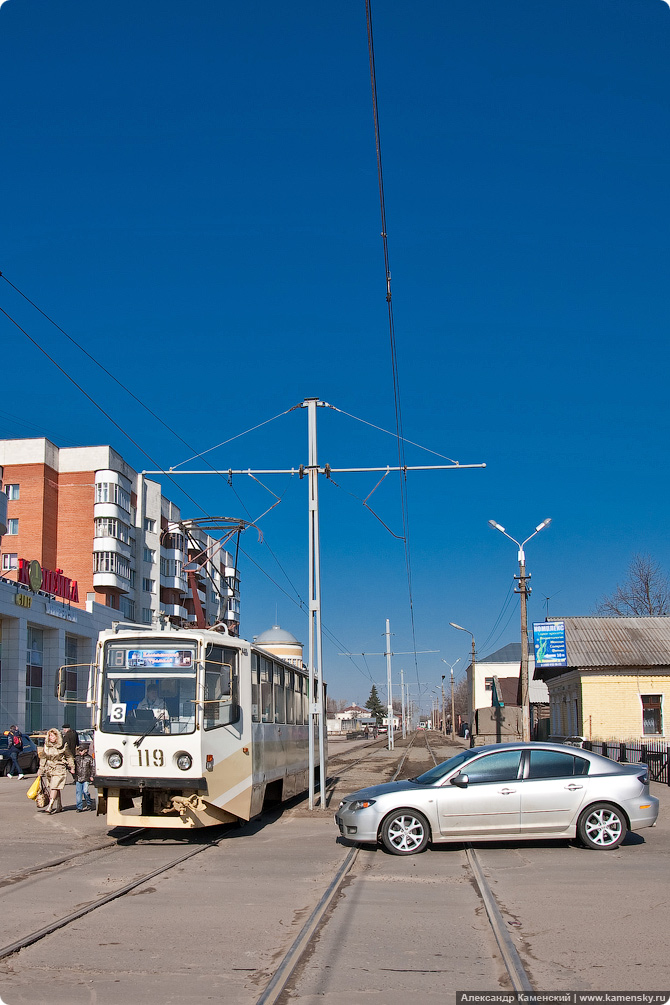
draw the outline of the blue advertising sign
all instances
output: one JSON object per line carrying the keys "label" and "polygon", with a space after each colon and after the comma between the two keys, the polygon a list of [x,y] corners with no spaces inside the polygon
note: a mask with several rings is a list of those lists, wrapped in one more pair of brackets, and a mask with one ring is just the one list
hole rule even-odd
{"label": "blue advertising sign", "polygon": [[144,650],[128,650],[128,667],[133,668],[147,667],[152,668],[192,668],[193,653],[187,650],[169,650],[148,649]]}
{"label": "blue advertising sign", "polygon": [[533,629],[536,667],[568,667],[565,634],[565,625],[563,621],[533,623]]}

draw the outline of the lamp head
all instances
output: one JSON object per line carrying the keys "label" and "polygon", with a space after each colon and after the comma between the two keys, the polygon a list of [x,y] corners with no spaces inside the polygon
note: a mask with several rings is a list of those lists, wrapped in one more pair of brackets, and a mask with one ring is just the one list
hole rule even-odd
{"label": "lamp head", "polygon": [[538,532],[548,525],[552,522],[552,518],[546,518],[541,524],[536,527],[536,532]]}
{"label": "lamp head", "polygon": [[505,528],[495,521],[493,520],[489,520],[488,522],[490,526],[494,529],[496,529],[503,533],[505,532]]}
{"label": "lamp head", "polygon": [[466,631],[463,627],[456,624],[449,622],[450,626],[453,627],[458,630]]}

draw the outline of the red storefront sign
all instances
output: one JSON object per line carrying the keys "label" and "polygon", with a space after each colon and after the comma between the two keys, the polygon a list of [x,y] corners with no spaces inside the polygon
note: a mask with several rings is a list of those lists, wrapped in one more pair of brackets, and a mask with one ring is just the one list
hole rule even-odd
{"label": "red storefront sign", "polygon": [[63,571],[59,569],[54,571],[43,569],[36,560],[30,560],[18,559],[18,582],[26,585],[35,592],[42,591],[71,602],[79,603],[77,580],[73,581],[63,575]]}

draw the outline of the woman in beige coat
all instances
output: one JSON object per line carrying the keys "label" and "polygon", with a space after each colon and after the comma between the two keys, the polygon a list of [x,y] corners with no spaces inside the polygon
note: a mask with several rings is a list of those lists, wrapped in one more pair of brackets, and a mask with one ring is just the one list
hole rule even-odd
{"label": "woman in beige coat", "polygon": [[68,769],[74,774],[75,768],[74,759],[59,730],[54,728],[49,730],[46,736],[44,747],[40,752],[40,766],[38,776],[44,778],[49,791],[50,801],[44,812],[54,813],[62,811],[61,792],[65,785]]}

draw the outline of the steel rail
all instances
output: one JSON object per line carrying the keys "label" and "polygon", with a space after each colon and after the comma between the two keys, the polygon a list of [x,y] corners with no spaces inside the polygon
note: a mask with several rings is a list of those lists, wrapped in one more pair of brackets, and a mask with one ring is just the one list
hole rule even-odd
{"label": "steel rail", "polygon": [[284,991],[296,967],[300,961],[312,937],[319,926],[327,910],[341,886],[359,853],[359,847],[350,850],[319,902],[289,949],[263,993],[257,1000],[256,1005],[274,1005]]}
{"label": "steel rail", "polygon": [[[466,843],[464,848],[467,860],[480,896],[482,900],[505,966],[516,993],[532,994],[534,990],[526,972],[522,961],[502,916],[501,911],[486,879],[480,862],[476,852],[470,843]],[[436,765],[437,760],[426,736],[426,745]]]}
{"label": "steel rail", "polygon": [[116,891],[94,902],[55,921],[7,946],[0,948],[0,960],[5,958],[41,940],[41,939],[105,905],[124,896],[150,880],[172,869],[191,858],[219,844],[222,838],[192,850],[173,861],[127,884]]}
{"label": "steel rail", "polygon": [[103,850],[117,849],[121,843],[132,839],[144,832],[148,828],[140,828],[116,840],[109,841],[92,846],[77,852],[74,852],[56,859],[50,860],[26,871],[19,873],[10,874],[0,879],[0,889],[9,886],[14,886],[31,878],[40,873],[64,864],[88,854]]}

